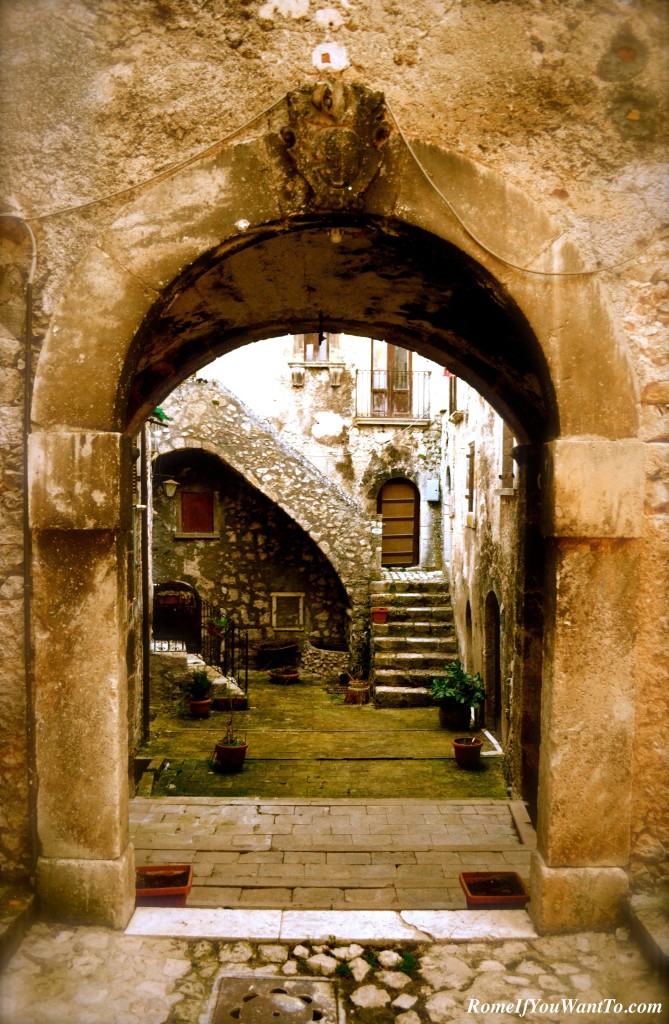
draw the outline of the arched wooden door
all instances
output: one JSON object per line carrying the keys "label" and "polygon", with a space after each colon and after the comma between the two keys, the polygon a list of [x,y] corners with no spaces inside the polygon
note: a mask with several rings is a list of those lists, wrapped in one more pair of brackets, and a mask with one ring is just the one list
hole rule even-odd
{"label": "arched wooden door", "polygon": [[377,511],[382,517],[382,566],[395,567],[416,565],[419,561],[419,494],[415,485],[407,479],[395,479],[386,482],[380,489],[377,500]]}

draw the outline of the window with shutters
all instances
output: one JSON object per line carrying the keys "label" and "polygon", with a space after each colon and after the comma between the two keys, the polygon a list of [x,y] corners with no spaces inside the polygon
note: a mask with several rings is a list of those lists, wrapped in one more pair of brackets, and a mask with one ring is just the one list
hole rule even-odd
{"label": "window with shutters", "polygon": [[180,493],[179,522],[176,536],[182,538],[191,538],[195,537],[208,538],[217,536],[215,518],[215,495],[213,491],[194,491],[182,490]]}
{"label": "window with shutters", "polygon": [[319,362],[327,362],[329,357],[329,334],[324,332],[319,333],[309,333],[303,335],[303,356],[304,362],[310,363]]}
{"label": "window with shutters", "polygon": [[466,456],[467,462],[467,475],[466,492],[468,521],[468,525],[472,525],[474,510],[475,488],[475,442],[470,442],[468,446],[468,451]]}
{"label": "window with shutters", "polygon": [[512,454],[515,442],[514,437],[510,429],[504,421],[502,427],[501,450],[501,471],[499,475],[501,486],[498,490],[498,494],[505,496],[511,496],[515,494],[514,462]]}
{"label": "window with shutters", "polygon": [[448,387],[449,385],[448,410],[449,415],[450,415],[457,411],[457,378],[455,375],[449,374]]}

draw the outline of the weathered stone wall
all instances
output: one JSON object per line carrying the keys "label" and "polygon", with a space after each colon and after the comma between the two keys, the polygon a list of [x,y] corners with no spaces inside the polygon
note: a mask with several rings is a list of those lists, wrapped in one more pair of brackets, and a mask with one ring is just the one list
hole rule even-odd
{"label": "weathered stone wall", "polygon": [[276,633],[276,637],[303,640],[307,638],[345,642],[349,639],[346,594],[331,565],[308,535],[274,503],[221,463],[216,467],[214,459],[206,473],[194,466],[185,451],[180,474],[190,487],[213,490],[217,498],[217,537],[209,539],[177,539],[177,506],[179,495],[169,500],[158,488],[154,493],[153,573],[155,583],[177,580],[193,585],[202,597],[217,606],[238,625],[249,629],[251,645],[275,636],[272,624],[272,592],[304,594],[304,629]]}
{"label": "weathered stone wall", "polygon": [[[643,439],[647,444],[647,500],[641,540],[641,579],[634,651],[637,686],[635,717],[633,836],[642,855],[639,880],[652,878],[669,844],[661,781],[667,777],[666,580],[661,577],[667,541],[667,452],[669,444],[668,358],[664,335],[669,291],[666,250],[660,235],[666,216],[664,186],[667,8],[663,0],[613,1],[584,4],[579,0],[522,0],[516,3],[464,0],[460,4],[421,2],[393,7],[375,2],[334,6],[336,39],[346,45],[354,67],[346,75],[383,89],[410,138],[446,147],[482,163],[516,185],[548,213],[562,220],[566,233],[595,264],[609,266],[638,252],[639,260],[606,274],[612,314],[620,325],[619,344],[631,352],[638,385]],[[185,2],[87,3],[82,0],[4,0],[0,13],[5,58],[2,63],[3,206],[33,217],[98,200],[143,181],[207,147],[305,78],[314,77],[309,54],[325,33],[315,4],[285,2],[262,5]],[[39,343],[76,263],[131,196],[126,193],[74,212],[35,221],[39,252],[35,302],[35,333]],[[3,320],[19,337],[27,255],[2,224],[3,251],[9,270],[2,291]],[[1,728],[8,741],[12,779],[23,776],[25,740],[13,697],[20,675],[12,670],[3,689]],[[21,798],[5,806],[7,833],[20,839],[5,842],[9,869],[25,865],[26,815]],[[584,336],[581,362],[571,369],[592,379],[592,401],[606,410],[608,395],[597,383],[606,367],[590,365]],[[4,606],[11,620],[5,645],[20,648],[21,619],[13,581]],[[20,416],[2,412],[12,459],[20,442]],[[17,578],[13,540],[0,568],[5,580]],[[470,206],[467,196],[450,196],[466,219]],[[496,210],[508,233],[515,228]]]}
{"label": "weathered stone wall", "polygon": [[339,577],[351,607],[351,643],[355,650],[363,631],[368,599],[368,581],[374,570],[376,539],[369,517],[344,491],[282,439],[276,429],[253,415],[249,409],[225,388],[196,378],[188,381],[173,393],[163,405],[164,412],[172,418],[154,432],[155,451],[164,453],[187,448],[201,449],[222,459],[254,488],[283,510],[311,539]]}
{"label": "weathered stone wall", "polygon": [[28,742],[26,727],[26,675],[24,669],[23,589],[24,585],[23,524],[23,496],[22,389],[23,349],[16,337],[5,326],[0,326],[0,636],[0,732],[4,739],[0,747],[0,784],[3,794],[0,812],[0,873],[12,878],[25,876],[29,869],[28,836],[29,827],[27,762]]}
{"label": "weathered stone wall", "polygon": [[[519,465],[513,462],[512,479],[502,486],[502,422],[492,408],[463,381],[457,380],[457,407],[443,417],[444,441],[444,509],[446,542],[450,553],[449,568],[452,601],[463,662],[470,672],[480,672],[487,685],[487,715],[494,714],[494,701],[486,671],[486,657],[492,657],[491,637],[486,630],[486,600],[494,594],[499,611],[501,702],[499,713],[502,740],[507,751],[509,780],[518,794],[522,791],[521,717],[523,701],[524,624],[521,617],[524,588],[523,574],[524,552],[523,523],[526,512],[524,483]],[[471,512],[468,498],[469,458],[473,449],[474,463],[474,493]],[[533,742],[538,746],[538,730]]]}

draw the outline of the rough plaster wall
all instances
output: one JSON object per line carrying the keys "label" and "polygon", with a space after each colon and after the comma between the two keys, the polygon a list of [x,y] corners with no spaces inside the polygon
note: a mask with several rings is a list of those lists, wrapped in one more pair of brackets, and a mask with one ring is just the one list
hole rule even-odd
{"label": "rough plaster wall", "polygon": [[[665,156],[667,7],[663,0],[500,0],[417,0],[412,5],[332,0],[341,24],[334,37],[347,46],[352,65],[346,76],[383,89],[409,135],[453,149],[482,162],[517,185],[548,212],[563,218],[565,229],[592,259],[607,265],[655,241],[639,260],[607,276],[610,297],[632,353],[641,396],[642,436],[649,441],[647,506],[637,655],[639,684],[636,726],[634,835],[650,845],[669,838],[658,787],[666,774],[666,650],[666,582],[659,577],[667,542],[666,464],[669,441],[669,377],[664,329],[668,319],[669,261],[658,236],[667,215],[662,162]],[[0,12],[3,47],[0,123],[3,140],[3,208],[35,214],[85,202],[135,184],[206,147],[313,73],[310,50],[324,38],[315,2],[258,3],[193,0],[96,0],[4,0]],[[38,342],[75,263],[127,200],[128,195],[35,224],[39,249],[34,321]],[[2,229],[3,259],[10,264],[0,294],[3,321],[16,335],[20,330],[27,252],[14,238],[6,241],[6,222]],[[1,593],[6,648],[20,649],[21,619],[15,583]],[[13,396],[1,398],[0,418],[14,459],[21,429]],[[0,554],[2,579],[14,578],[17,562],[13,540]],[[14,702],[3,702],[2,727],[9,737],[20,733]],[[5,813],[14,835],[25,835],[25,814],[18,801]],[[12,865],[26,863],[22,839],[11,853]],[[655,845],[650,863],[653,872],[664,852]],[[22,760],[23,739],[17,739],[12,756]],[[10,371],[20,367],[2,343]]]}

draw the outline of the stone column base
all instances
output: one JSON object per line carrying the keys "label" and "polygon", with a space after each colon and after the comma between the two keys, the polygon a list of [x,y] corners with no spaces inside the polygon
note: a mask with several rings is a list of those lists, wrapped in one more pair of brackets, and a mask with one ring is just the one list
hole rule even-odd
{"label": "stone column base", "polygon": [[615,867],[548,867],[539,853],[535,851],[532,855],[530,874],[531,900],[528,909],[537,930],[541,934],[606,928],[620,921],[623,901],[628,893],[629,883],[625,871]]}
{"label": "stone column base", "polygon": [[82,860],[54,858],[39,858],[37,868],[37,885],[41,908],[52,917],[72,922],[92,924],[121,929],[126,926],[134,910],[135,901],[134,850],[130,843],[121,857],[114,860]]}

